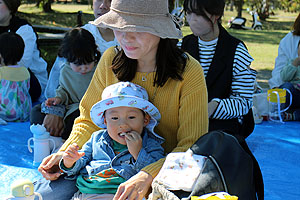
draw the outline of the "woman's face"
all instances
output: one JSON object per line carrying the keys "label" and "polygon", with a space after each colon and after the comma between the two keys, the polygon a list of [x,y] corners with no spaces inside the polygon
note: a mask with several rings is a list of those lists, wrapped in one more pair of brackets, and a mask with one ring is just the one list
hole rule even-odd
{"label": "woman's face", "polygon": [[111,4],[111,0],[93,0],[93,8],[95,19],[96,19],[106,13],[109,12]]}
{"label": "woman's face", "polygon": [[143,32],[123,32],[115,30],[114,29],[114,34],[119,43],[124,51],[127,57],[134,59],[141,60],[139,59],[155,58],[156,56],[158,46],[160,39],[161,38],[157,36],[149,33]]}
{"label": "woman's face", "polygon": [[[205,40],[206,38],[210,38],[213,34],[213,30],[214,30],[211,22],[207,20],[204,16],[198,15],[194,13],[187,13],[186,16],[186,18],[192,31],[194,35],[198,36],[202,39]],[[213,23],[217,23],[217,17],[209,14],[207,12],[207,15],[211,20]]]}
{"label": "woman's face", "polygon": [[10,11],[6,5],[3,0],[0,0],[0,25],[5,26],[9,25],[9,22],[11,18],[11,14]]}

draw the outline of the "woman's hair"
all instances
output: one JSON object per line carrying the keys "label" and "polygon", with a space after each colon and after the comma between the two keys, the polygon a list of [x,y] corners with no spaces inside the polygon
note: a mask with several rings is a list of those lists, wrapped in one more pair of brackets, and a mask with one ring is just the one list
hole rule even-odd
{"label": "woman's hair", "polygon": [[293,35],[297,35],[300,36],[300,14],[299,12],[298,16],[295,21],[293,26],[294,32],[293,30]]}
{"label": "woman's hair", "polygon": [[14,15],[17,11],[21,3],[21,0],[3,0],[3,1],[8,8],[11,12],[12,15]]}
{"label": "woman's hair", "polygon": [[66,34],[59,48],[58,52],[58,56],[66,58],[69,63],[73,63],[78,65],[87,64],[93,62],[93,61],[98,62],[100,57],[100,53],[97,49],[97,44],[96,46],[95,40],[92,34],[88,31],[84,29],[80,28],[75,28],[66,33]]}
{"label": "woman's hair", "polygon": [[[176,45],[178,40],[172,39],[163,39],[161,38],[159,43],[157,52],[156,57],[156,71],[153,86],[157,85],[161,87],[166,83],[169,78],[176,80],[182,80],[182,74],[184,71],[186,65],[187,55],[180,49]],[[112,65],[112,69],[119,81],[132,81],[137,71],[137,60],[128,58],[125,54],[123,50],[120,50],[117,54],[113,60]]]}
{"label": "woman's hair", "polygon": [[210,18],[209,18],[205,12],[206,12],[212,15],[219,16],[218,22],[220,25],[221,21],[221,17],[222,17],[224,13],[225,1],[223,0],[185,0],[184,3],[184,11],[188,13],[194,13],[198,15],[202,16],[207,20],[211,22],[212,25],[213,23]]}
{"label": "woman's hair", "polygon": [[5,65],[16,65],[21,59],[23,55],[25,46],[24,42],[21,36],[15,33],[11,32],[6,32],[1,34],[0,35],[0,54],[3,60]]}

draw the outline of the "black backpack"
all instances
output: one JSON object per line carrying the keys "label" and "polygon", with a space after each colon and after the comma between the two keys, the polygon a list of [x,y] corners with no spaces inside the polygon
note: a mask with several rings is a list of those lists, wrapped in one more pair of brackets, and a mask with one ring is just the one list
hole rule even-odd
{"label": "black backpack", "polygon": [[169,191],[164,188],[164,186],[154,182],[152,185],[155,194],[153,196],[163,199],[181,199],[186,200],[191,198],[191,196],[200,196],[209,193],[222,191],[237,196],[239,200],[264,200],[264,188],[262,175],[258,163],[248,147],[245,141],[238,140],[233,136],[222,131],[211,131],[201,137],[194,143],[190,149],[192,150],[194,154],[205,156],[207,157],[203,169],[197,179],[194,188],[192,192],[178,191]]}

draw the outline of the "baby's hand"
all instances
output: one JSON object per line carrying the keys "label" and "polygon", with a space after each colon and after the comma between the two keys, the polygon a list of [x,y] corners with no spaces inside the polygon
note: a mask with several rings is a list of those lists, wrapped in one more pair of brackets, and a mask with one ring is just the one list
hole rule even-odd
{"label": "baby's hand", "polygon": [[142,139],[140,134],[134,131],[130,131],[132,132],[128,132],[125,134],[125,138],[127,145],[128,149],[130,153],[134,158],[136,161],[138,156],[138,155],[142,147]]}
{"label": "baby's hand", "polygon": [[49,98],[45,101],[45,105],[49,107],[55,105],[57,105],[61,103],[61,99],[57,97],[52,97],[54,98]]}
{"label": "baby's hand", "polygon": [[71,168],[77,160],[78,160],[86,154],[83,152],[78,152],[79,148],[79,146],[75,143],[71,145],[70,145],[63,154],[63,158],[62,156],[64,166],[67,168]]}

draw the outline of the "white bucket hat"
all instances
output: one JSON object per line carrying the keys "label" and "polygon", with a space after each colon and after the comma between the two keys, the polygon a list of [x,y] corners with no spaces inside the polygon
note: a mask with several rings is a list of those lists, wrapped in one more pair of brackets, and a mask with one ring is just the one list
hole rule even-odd
{"label": "white bucket hat", "polygon": [[151,118],[149,123],[146,127],[147,129],[157,136],[160,137],[154,133],[154,127],[160,122],[161,116],[159,111],[152,103],[148,101],[148,95],[145,89],[140,86],[130,82],[119,82],[109,86],[104,89],[102,93],[102,100],[98,102],[91,108],[90,115],[92,120],[95,124],[101,128],[106,128],[106,125],[104,123],[104,117],[103,115],[105,110],[112,108],[123,106],[130,107],[134,107],[140,109],[149,114]]}
{"label": "white bucket hat", "polygon": [[168,8],[168,0],[112,0],[110,11],[96,19],[92,24],[104,28],[109,28],[115,30],[126,32],[147,32],[153,34],[162,38],[169,38],[178,39],[182,38],[182,32],[176,28],[175,21],[174,17],[169,13]]}

